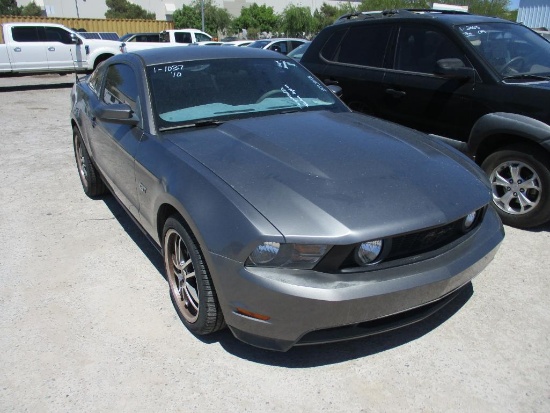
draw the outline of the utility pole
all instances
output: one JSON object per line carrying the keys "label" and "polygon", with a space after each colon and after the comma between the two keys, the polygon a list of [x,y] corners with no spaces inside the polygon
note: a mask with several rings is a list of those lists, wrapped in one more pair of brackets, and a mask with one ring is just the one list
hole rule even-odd
{"label": "utility pole", "polygon": [[205,32],[205,25],[204,8],[204,0],[201,0],[201,9],[202,27],[202,31]]}

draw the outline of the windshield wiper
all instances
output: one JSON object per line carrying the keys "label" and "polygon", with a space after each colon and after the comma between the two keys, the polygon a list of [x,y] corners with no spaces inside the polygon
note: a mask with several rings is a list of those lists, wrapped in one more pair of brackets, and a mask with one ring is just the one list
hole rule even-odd
{"label": "windshield wiper", "polygon": [[186,128],[196,128],[206,126],[210,126],[214,125],[217,126],[222,124],[225,122],[215,119],[202,119],[204,120],[199,120],[193,123],[185,124],[176,126],[168,127],[161,127],[160,126],[159,131],[167,131]]}
{"label": "windshield wiper", "polygon": [[512,75],[503,77],[503,80],[550,80],[550,76],[539,75],[533,74],[519,74],[515,75]]}

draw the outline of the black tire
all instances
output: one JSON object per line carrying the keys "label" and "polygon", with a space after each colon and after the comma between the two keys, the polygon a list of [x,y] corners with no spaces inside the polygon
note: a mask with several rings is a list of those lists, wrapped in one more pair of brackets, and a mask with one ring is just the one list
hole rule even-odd
{"label": "black tire", "polygon": [[537,150],[531,146],[521,145],[515,145],[503,149],[488,156],[481,165],[491,181],[493,197],[493,202],[504,224],[519,228],[528,228],[538,226],[550,221],[550,157],[541,149]]}
{"label": "black tire", "polygon": [[88,196],[92,198],[102,195],[108,191],[98,172],[91,160],[81,136],[81,135],[77,128],[73,128],[73,141],[74,151],[77,168],[84,192]]}
{"label": "black tire", "polygon": [[210,275],[196,240],[176,216],[171,216],[166,221],[163,231],[163,249],[165,269],[172,301],[180,318],[186,327],[193,333],[199,335],[209,334],[219,330],[225,326],[224,320]]}

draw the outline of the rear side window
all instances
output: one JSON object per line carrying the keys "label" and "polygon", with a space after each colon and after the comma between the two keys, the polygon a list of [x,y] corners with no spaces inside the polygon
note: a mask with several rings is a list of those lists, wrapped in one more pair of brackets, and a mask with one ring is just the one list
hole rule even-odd
{"label": "rear side window", "polygon": [[180,43],[192,43],[192,40],[191,33],[187,32],[175,32],[174,34],[175,42]]}
{"label": "rear side window", "polygon": [[[366,25],[364,26],[354,27],[350,28],[344,37],[331,60],[343,63],[374,67],[383,67],[387,48],[392,29],[389,25]],[[334,39],[330,39],[327,45]],[[323,49],[323,57],[325,55]]]}
{"label": "rear side window", "polygon": [[12,36],[14,41],[21,42],[38,42],[43,41],[39,33],[39,27],[33,26],[21,26],[17,27],[12,27]]}

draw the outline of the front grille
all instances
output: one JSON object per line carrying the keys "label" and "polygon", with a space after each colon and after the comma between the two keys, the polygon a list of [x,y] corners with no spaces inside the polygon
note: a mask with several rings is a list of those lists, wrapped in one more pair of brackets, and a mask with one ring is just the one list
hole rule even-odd
{"label": "front grille", "polygon": [[426,230],[419,232],[396,237],[392,239],[391,245],[391,249],[384,261],[402,258],[432,250],[438,249],[446,245],[451,243],[464,235],[462,228],[462,219],[449,224],[439,227]]}
{"label": "front grille", "polygon": [[391,266],[404,264],[431,257],[443,252],[446,248],[450,248],[463,238],[468,236],[481,222],[485,213],[485,207],[478,211],[477,219],[470,228],[465,229],[463,225],[464,219],[462,218],[448,224],[390,238],[384,240],[384,249],[381,255],[381,262],[367,266],[359,266],[355,259],[355,250],[360,244],[351,245],[335,246],[328,253],[319,263],[315,269],[322,272],[358,272],[371,271]]}

